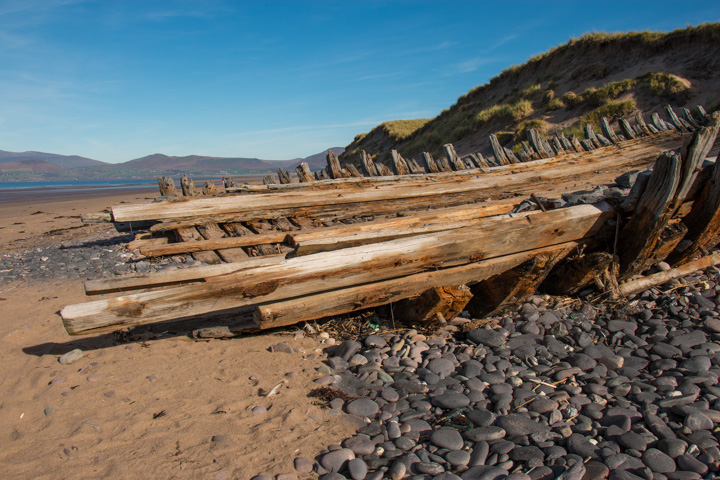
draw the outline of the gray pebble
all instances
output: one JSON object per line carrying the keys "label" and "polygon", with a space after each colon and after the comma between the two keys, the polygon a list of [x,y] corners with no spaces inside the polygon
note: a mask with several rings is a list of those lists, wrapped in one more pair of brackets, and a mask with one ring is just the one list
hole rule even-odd
{"label": "gray pebble", "polygon": [[59,359],[58,362],[64,365],[68,365],[73,363],[83,358],[84,354],[81,349],[74,349],[62,355]]}

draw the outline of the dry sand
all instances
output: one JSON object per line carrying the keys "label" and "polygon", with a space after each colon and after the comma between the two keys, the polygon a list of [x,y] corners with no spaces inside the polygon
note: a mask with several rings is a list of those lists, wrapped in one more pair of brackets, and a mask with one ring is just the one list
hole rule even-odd
{"label": "dry sand", "polygon": [[[258,473],[276,474],[293,472],[293,459],[298,456],[312,458],[323,448],[349,437],[357,427],[346,415],[332,416],[307,396],[319,374],[314,370],[320,361],[311,357],[324,346],[314,339],[275,335],[261,335],[237,339],[196,342],[183,335],[145,333],[143,337],[125,341],[112,334],[70,338],[63,328],[57,312],[65,305],[85,301],[81,281],[59,281],[51,282],[19,282],[0,285],[0,359],[4,369],[0,383],[0,462],[3,478],[73,478],[229,478],[247,479]],[[77,215],[94,212],[121,201],[150,201],[152,193],[129,196],[109,196],[36,202],[0,203],[0,253],[108,232],[111,226],[82,226]],[[86,352],[83,359],[70,365],[60,365],[58,356],[77,347]],[[297,352],[293,354],[268,352],[268,347],[287,340]],[[269,390],[284,380],[277,396],[261,397],[258,389]],[[256,405],[268,409],[262,416],[251,413]],[[284,376],[295,371],[294,379]]]}

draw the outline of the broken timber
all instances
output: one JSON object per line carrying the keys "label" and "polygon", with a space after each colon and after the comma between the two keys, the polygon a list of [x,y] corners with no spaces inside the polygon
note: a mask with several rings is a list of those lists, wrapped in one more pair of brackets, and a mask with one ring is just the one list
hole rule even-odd
{"label": "broken timber", "polygon": [[[86,282],[88,295],[150,288],[154,290],[65,307],[60,314],[69,334],[85,334],[178,319],[220,315],[254,319],[242,331],[276,327],[376,307],[405,300],[410,321],[440,325],[464,308],[480,314],[494,313],[532,293],[545,278],[563,294],[587,284],[601,285],[621,267],[625,279],[666,257],[685,262],[715,245],[720,237],[719,199],[720,167],[710,166],[698,173],[715,137],[709,138],[717,122],[701,115],[699,122],[683,110],[680,118],[668,109],[669,123],[653,114],[653,125],[620,121],[618,135],[606,120],[600,122],[602,136],[588,126],[583,148],[575,137],[556,136],[549,141],[530,130],[521,159],[538,158],[521,163],[511,150],[494,140],[496,167],[478,152],[459,156],[451,144],[444,145],[445,156],[436,160],[426,152],[419,163],[392,151],[394,168],[408,173],[392,177],[386,166],[361,151],[358,164],[365,177],[353,165],[341,165],[331,150],[327,156],[328,165],[314,182],[306,163],[296,168],[300,182],[293,182],[287,171],[278,171],[279,184],[237,186],[230,178],[224,185],[229,194],[197,196],[176,197],[170,179],[159,179],[166,192],[165,201],[144,205],[119,205],[110,214],[87,217],[97,221],[156,222],[151,231],[131,244],[147,256],[184,254],[205,255],[213,265]],[[604,203],[559,208],[547,200],[578,189],[578,183],[611,183],[618,173],[647,168],[655,162],[653,174],[642,173],[620,212]],[[610,252],[602,251],[616,230],[621,232]],[[166,232],[174,231],[183,241],[169,244]],[[529,203],[534,210],[516,214],[517,208]],[[681,132],[698,130],[692,138]],[[539,212],[535,203],[550,210]]]}

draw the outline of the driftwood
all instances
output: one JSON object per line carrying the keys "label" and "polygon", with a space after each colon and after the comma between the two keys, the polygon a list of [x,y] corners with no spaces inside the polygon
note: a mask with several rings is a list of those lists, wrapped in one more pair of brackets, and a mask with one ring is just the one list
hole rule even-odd
{"label": "driftwood", "polygon": [[380,174],[375,165],[371,157],[363,149],[360,154],[361,162],[365,175],[370,177],[379,176]]}
{"label": "driftwood", "polygon": [[491,134],[489,137],[491,143],[491,147],[496,160],[500,165],[507,165],[509,162],[503,149],[499,142],[498,138],[495,134]]}
{"label": "driftwood", "polygon": [[675,268],[636,279],[620,284],[620,293],[625,296],[644,291],[648,289],[688,275],[696,271],[720,264],[720,253],[713,253]]}
{"label": "driftwood", "polygon": [[326,158],[327,162],[327,170],[329,177],[333,179],[344,178],[342,171],[341,166],[337,157],[332,150],[328,150]]}
{"label": "driftwood", "polygon": [[281,184],[288,184],[292,183],[292,179],[289,173],[283,168],[279,168],[277,171],[278,177]]}
{"label": "driftwood", "polygon": [[440,326],[452,320],[460,314],[473,296],[468,286],[464,285],[450,286],[432,287],[416,297],[399,302],[394,308],[400,320],[410,324],[414,323],[423,325],[427,327]]}
{"label": "driftwood", "polygon": [[301,162],[296,168],[296,172],[299,178],[299,181],[302,183],[313,182],[313,176],[310,170],[309,165],[305,162]]}

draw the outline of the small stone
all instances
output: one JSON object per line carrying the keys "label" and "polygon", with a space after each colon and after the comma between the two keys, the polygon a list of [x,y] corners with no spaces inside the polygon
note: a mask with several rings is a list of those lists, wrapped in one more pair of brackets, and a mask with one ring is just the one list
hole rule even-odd
{"label": "small stone", "polygon": [[361,480],[365,478],[367,474],[368,468],[367,464],[363,460],[359,458],[354,458],[347,463],[347,468],[351,476],[354,480]]}
{"label": "small stone", "polygon": [[345,408],[347,413],[357,416],[362,417],[367,417],[375,415],[379,410],[378,404],[369,398],[365,397],[361,397],[347,404]]}
{"label": "small stone", "polygon": [[445,455],[447,462],[454,466],[464,466],[469,464],[470,458],[470,453],[464,450],[452,450]]}
{"label": "small stone", "polygon": [[467,335],[470,340],[477,344],[493,347],[499,347],[505,343],[505,335],[497,331],[488,329],[473,329],[468,332]]}
{"label": "small stone", "polygon": [[325,454],[321,457],[320,462],[321,466],[330,472],[337,473],[344,468],[349,461],[355,458],[353,451],[347,448],[342,448]]}
{"label": "small stone", "polygon": [[44,415],[49,415],[55,410],[52,408],[48,407],[44,409]]}
{"label": "small stone", "polygon": [[59,359],[58,362],[64,365],[68,365],[73,363],[83,358],[84,354],[81,349],[74,349],[62,355]]}
{"label": "small stone", "polygon": [[266,413],[266,407],[262,406],[257,406],[252,409],[252,413],[255,415],[262,415]]}
{"label": "small stone", "polygon": [[629,431],[621,435],[618,439],[618,443],[628,448],[636,450],[640,452],[644,452],[647,448],[647,442],[643,438],[643,437],[633,431]]}
{"label": "small stone", "polygon": [[696,458],[688,454],[684,454],[676,458],[677,466],[684,471],[688,471],[696,473],[700,475],[704,475],[708,473],[708,466]]}
{"label": "small stone", "polygon": [[436,358],[429,362],[427,369],[436,374],[440,376],[440,378],[444,378],[451,374],[455,369],[455,367],[451,361],[444,358]]}
{"label": "small stone", "polygon": [[667,473],[674,472],[676,469],[675,461],[669,456],[655,448],[650,448],[642,455],[642,462],[654,472],[661,473]]}
{"label": "small stone", "polygon": [[269,349],[270,352],[276,353],[280,352],[281,353],[293,354],[294,350],[287,341],[285,341],[272,346]]}
{"label": "small stone", "polygon": [[535,433],[547,432],[551,429],[548,425],[540,424],[524,414],[510,414],[499,418],[497,421],[498,426],[505,430],[510,435],[529,435]]}
{"label": "small stone", "polygon": [[461,434],[455,428],[441,428],[432,432],[430,438],[431,442],[437,446],[442,448],[446,448],[450,450],[461,450],[464,444]]}
{"label": "small stone", "polygon": [[684,425],[692,431],[701,430],[710,430],[714,427],[714,423],[708,416],[701,412],[697,411],[694,411],[685,417]]}
{"label": "small stone", "polygon": [[464,407],[469,405],[470,401],[467,396],[459,393],[447,393],[433,397],[431,401],[432,405],[440,407],[446,409],[456,409]]}
{"label": "small stone", "polygon": [[313,468],[313,462],[309,459],[305,457],[296,457],[293,462],[295,470],[300,473],[308,473],[312,472]]}

